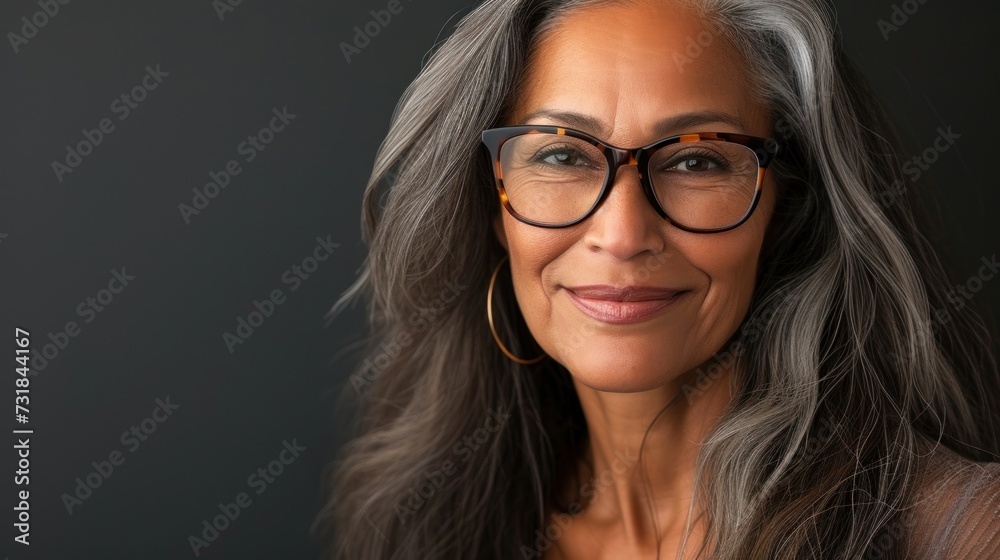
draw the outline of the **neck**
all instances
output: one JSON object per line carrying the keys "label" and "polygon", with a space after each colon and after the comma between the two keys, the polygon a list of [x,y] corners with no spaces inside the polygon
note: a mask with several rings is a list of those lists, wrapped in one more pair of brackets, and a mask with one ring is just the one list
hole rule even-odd
{"label": "neck", "polygon": [[[574,380],[587,425],[589,436],[585,452],[594,469],[582,468],[581,489],[588,522],[606,526],[619,524],[625,540],[641,548],[655,542],[657,534],[678,536],[684,531],[693,497],[695,462],[700,446],[731,400],[730,381],[732,371],[726,370],[721,374],[696,385],[690,373],[660,388],[640,393],[613,393],[597,391]],[[691,513],[692,526],[700,513],[697,507]]]}

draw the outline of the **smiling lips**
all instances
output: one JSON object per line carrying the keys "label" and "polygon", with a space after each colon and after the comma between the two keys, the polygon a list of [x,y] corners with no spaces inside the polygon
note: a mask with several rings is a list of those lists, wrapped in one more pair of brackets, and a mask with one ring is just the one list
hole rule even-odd
{"label": "smiling lips", "polygon": [[605,285],[593,285],[589,286],[566,287],[566,294],[582,312],[599,321],[612,324],[627,324],[641,322],[651,318],[656,314],[665,309],[685,294],[687,290],[673,290],[651,287],[632,286],[620,287]]}

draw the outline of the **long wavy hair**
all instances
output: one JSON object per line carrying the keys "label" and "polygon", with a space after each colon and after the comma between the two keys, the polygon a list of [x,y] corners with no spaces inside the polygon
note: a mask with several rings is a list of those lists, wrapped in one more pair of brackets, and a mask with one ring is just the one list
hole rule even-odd
{"label": "long wavy hair", "polygon": [[[989,331],[969,308],[948,302],[949,281],[915,217],[912,189],[903,189],[899,139],[865,81],[842,51],[832,8],[819,0],[704,0],[693,3],[752,66],[757,81],[752,91],[773,113],[783,150],[771,170],[779,191],[752,303],[734,360],[734,401],[699,450],[695,486],[709,526],[698,551],[715,559],[904,557],[908,536],[887,536],[909,504],[922,456],[939,444],[970,460],[997,460],[1000,383]],[[361,396],[356,435],[331,467],[329,500],[315,522],[329,541],[331,558],[357,559],[533,558],[551,512],[564,508],[557,491],[584,456],[588,430],[568,370],[552,360],[526,366],[507,360],[494,343],[485,318],[485,293],[492,270],[504,255],[490,224],[500,210],[480,132],[501,123],[521,88],[526,59],[541,35],[570,10],[598,3],[593,0],[485,0],[468,13],[436,50],[399,101],[364,194],[363,237],[370,250],[360,276],[330,312],[334,314],[356,298],[365,300],[372,332],[365,355],[344,390]],[[537,352],[506,277],[493,294],[501,338],[521,357]]]}

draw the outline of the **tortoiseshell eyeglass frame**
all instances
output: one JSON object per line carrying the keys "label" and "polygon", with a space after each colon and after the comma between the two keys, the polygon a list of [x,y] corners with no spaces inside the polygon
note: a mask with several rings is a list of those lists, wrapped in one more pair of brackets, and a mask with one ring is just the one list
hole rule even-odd
{"label": "tortoiseshell eyeglass frame", "polygon": [[[607,197],[614,184],[618,169],[624,165],[636,165],[645,196],[658,214],[676,227],[693,233],[713,233],[731,230],[742,224],[751,216],[759,201],[767,167],[773,160],[779,149],[779,143],[773,138],[761,138],[737,133],[707,132],[690,133],[664,138],[639,148],[623,148],[612,145],[579,130],[564,127],[535,125],[516,125],[483,130],[482,141],[490,153],[495,181],[501,203],[513,217],[526,224],[546,228],[560,228],[572,226],[588,218]],[[662,147],[676,143],[710,141],[730,142],[748,147],[756,156],[758,163],[758,176],[752,201],[746,213],[734,223],[722,227],[710,228],[692,228],[679,223],[669,216],[657,200],[648,177],[648,165],[652,154]],[[503,183],[503,172],[500,159],[502,146],[507,141],[520,135],[543,133],[564,135],[584,140],[598,148],[607,159],[608,169],[602,189],[593,206],[583,216],[568,222],[553,224],[535,221],[518,214],[510,204]]]}

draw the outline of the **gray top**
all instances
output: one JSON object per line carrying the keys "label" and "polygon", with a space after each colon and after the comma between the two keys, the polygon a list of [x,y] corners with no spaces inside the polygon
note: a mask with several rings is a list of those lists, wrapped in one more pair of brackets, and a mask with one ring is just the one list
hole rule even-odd
{"label": "gray top", "polygon": [[913,515],[904,518],[912,520],[911,558],[918,559],[1000,560],[1000,463],[980,463],[968,461],[940,445],[927,459],[919,477]]}

